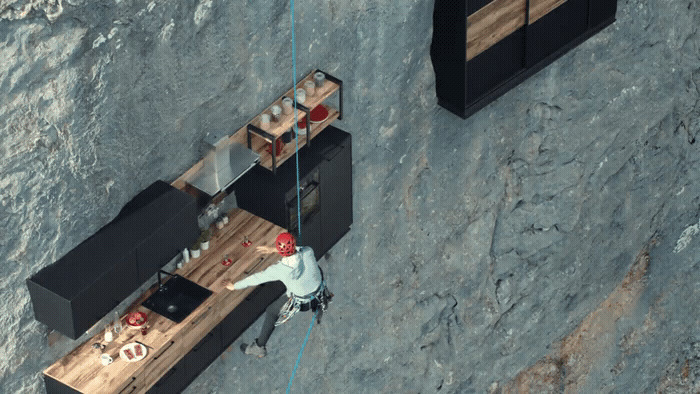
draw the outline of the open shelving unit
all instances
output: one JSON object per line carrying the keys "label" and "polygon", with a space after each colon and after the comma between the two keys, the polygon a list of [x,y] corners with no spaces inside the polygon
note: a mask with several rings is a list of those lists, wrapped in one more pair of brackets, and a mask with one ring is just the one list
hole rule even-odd
{"label": "open shelving unit", "polygon": [[[277,142],[286,133],[293,132],[294,126],[295,112],[299,122],[306,118],[306,135],[299,135],[298,144],[299,148],[310,145],[313,139],[334,121],[342,118],[343,110],[343,81],[328,73],[317,69],[308,74],[298,82],[296,86],[290,89],[267,107],[264,111],[257,115],[234,133],[228,136],[227,144],[239,143],[243,145],[260,155],[259,165],[275,173],[279,166],[295,154],[297,146],[294,139],[284,145],[279,155],[274,155]],[[294,89],[303,88],[305,82],[313,81],[313,77],[316,72],[322,72],[325,76],[324,86],[316,87],[313,95],[307,95],[304,103],[294,103],[294,108],[291,114],[282,114],[278,122],[271,118],[270,127],[266,130],[261,129],[261,116],[266,113],[270,114],[272,106],[277,105],[282,106],[282,101],[286,96],[294,100]],[[192,194],[198,194],[195,188],[187,181],[204,166],[204,159],[202,159],[173,182],[172,186]],[[311,110],[322,104],[328,111],[328,117],[320,123],[314,123],[310,121]],[[338,94],[338,102],[336,107],[325,102],[337,92]],[[214,202],[224,192],[222,191],[213,197]],[[270,152],[266,151],[271,146]]]}

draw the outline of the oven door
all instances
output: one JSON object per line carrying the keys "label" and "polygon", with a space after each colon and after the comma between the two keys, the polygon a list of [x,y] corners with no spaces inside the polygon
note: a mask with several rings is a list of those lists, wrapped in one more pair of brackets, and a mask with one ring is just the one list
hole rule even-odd
{"label": "oven door", "polygon": [[[310,182],[301,192],[301,211],[302,235],[306,235],[305,231],[308,225],[312,225],[312,222],[320,212],[320,190],[318,182]],[[287,207],[289,215],[289,228],[290,232],[298,236],[298,227],[299,223],[298,216],[298,211],[297,198],[295,197],[287,203]]]}

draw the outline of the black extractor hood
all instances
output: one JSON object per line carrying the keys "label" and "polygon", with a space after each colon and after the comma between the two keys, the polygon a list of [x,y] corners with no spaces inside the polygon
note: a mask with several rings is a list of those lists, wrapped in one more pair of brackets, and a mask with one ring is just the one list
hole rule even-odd
{"label": "black extractor hood", "polygon": [[196,202],[192,197],[162,181],[157,181],[141,192],[125,205],[116,218],[55,262],[27,279],[28,286],[36,319],[72,339],[76,339],[151,277],[164,265],[199,237]]}

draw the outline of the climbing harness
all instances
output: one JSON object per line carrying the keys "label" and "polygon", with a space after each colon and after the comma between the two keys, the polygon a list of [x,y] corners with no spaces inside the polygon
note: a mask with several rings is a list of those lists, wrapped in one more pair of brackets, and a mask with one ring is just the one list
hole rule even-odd
{"label": "climbing harness", "polygon": [[300,311],[306,311],[310,309],[315,312],[317,312],[316,317],[319,324],[323,314],[327,309],[329,304],[332,300],[334,294],[329,291],[326,285],[325,279],[323,277],[323,272],[321,269],[321,283],[318,289],[308,295],[302,296],[298,296],[292,293],[281,309],[274,326],[278,326],[285,323]]}
{"label": "climbing harness", "polygon": [[323,313],[327,310],[328,306],[334,295],[328,290],[324,280],[318,290],[311,295],[304,297],[292,295],[282,307],[275,325],[278,326],[285,323],[295,315],[298,311],[305,311],[310,309],[316,313],[316,317],[319,324]]}

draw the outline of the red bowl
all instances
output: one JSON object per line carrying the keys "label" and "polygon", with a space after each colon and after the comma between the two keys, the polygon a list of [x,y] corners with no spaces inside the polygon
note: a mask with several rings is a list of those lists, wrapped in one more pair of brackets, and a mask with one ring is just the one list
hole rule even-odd
{"label": "red bowl", "polygon": [[147,316],[145,313],[141,312],[134,312],[127,314],[126,319],[127,324],[130,326],[135,327],[139,327],[143,325],[147,322]]}

